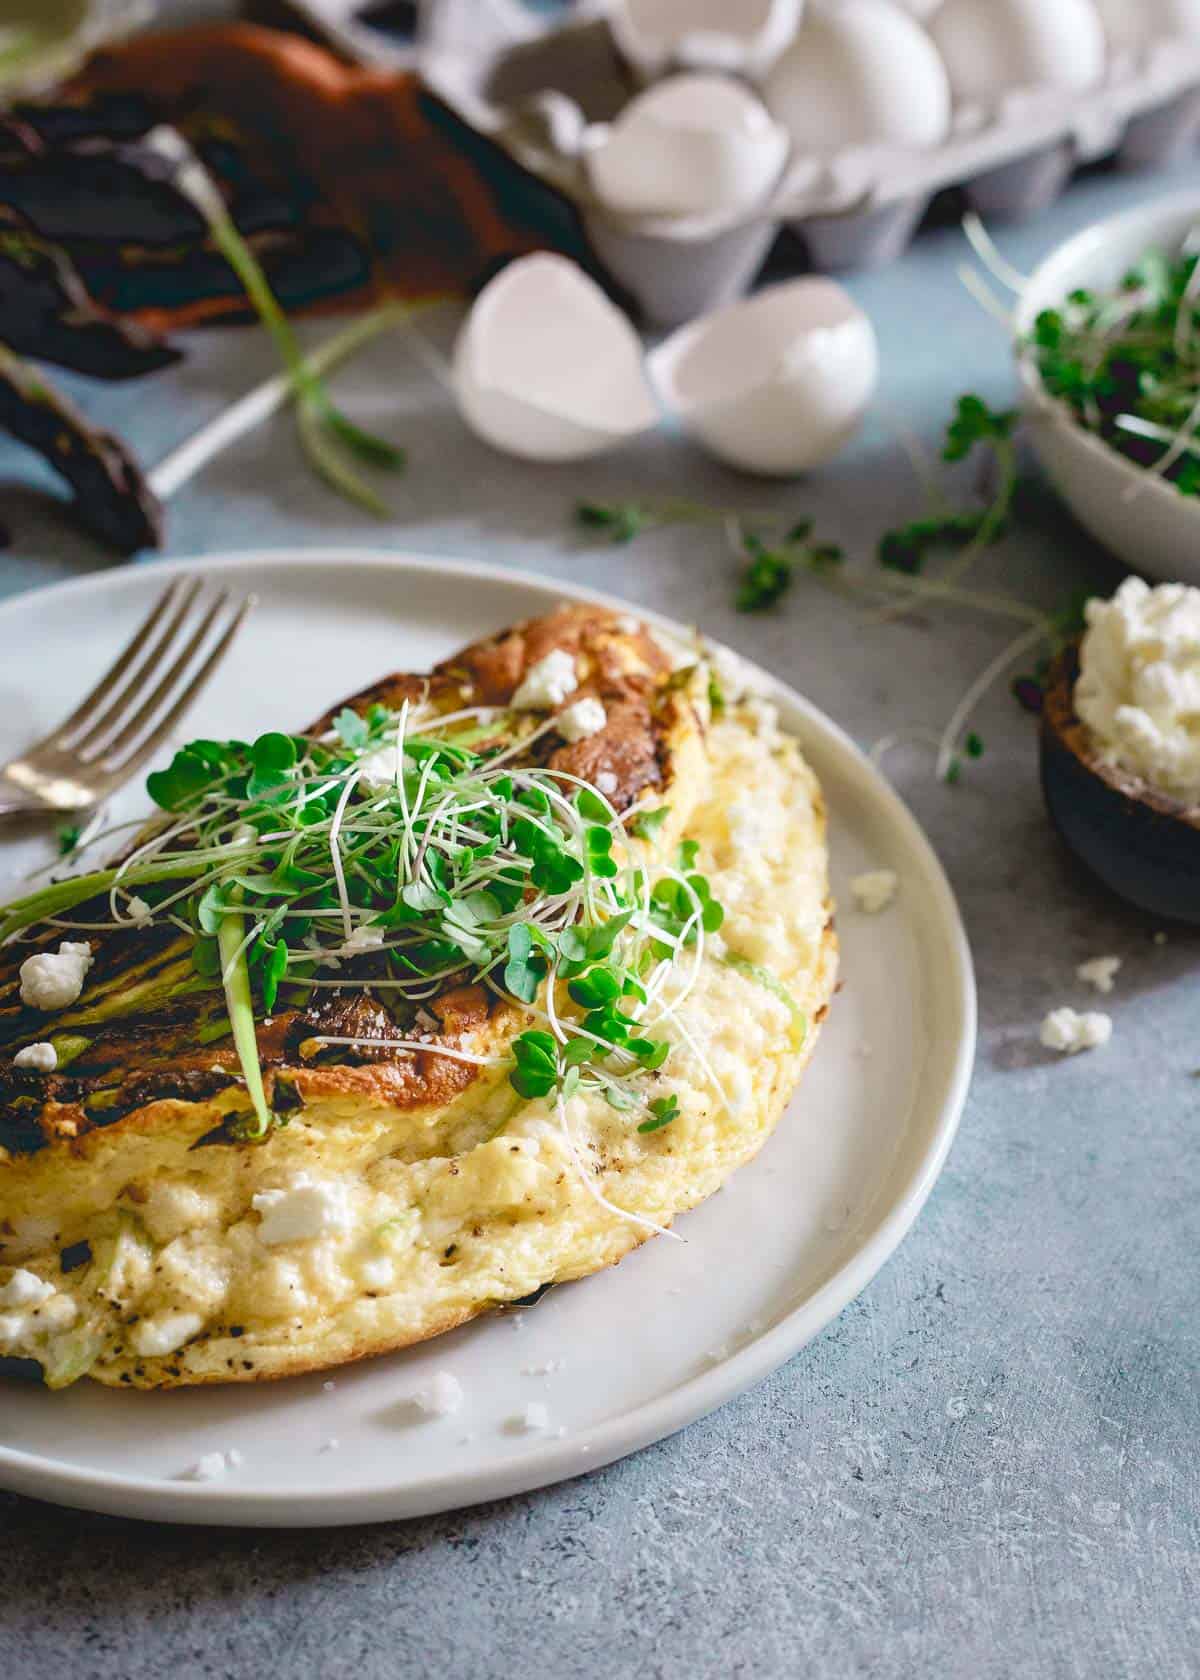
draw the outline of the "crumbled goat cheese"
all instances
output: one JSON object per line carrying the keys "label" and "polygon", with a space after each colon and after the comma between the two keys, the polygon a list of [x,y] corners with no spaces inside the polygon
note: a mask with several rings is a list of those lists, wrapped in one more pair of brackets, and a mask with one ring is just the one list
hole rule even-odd
{"label": "crumbled goat cheese", "polygon": [[359,1266],[359,1273],[362,1284],[368,1290],[381,1291],[391,1288],[395,1281],[395,1262],[389,1258],[367,1259]]}
{"label": "crumbled goat cheese", "polygon": [[1122,959],[1116,955],[1098,957],[1082,963],[1076,969],[1077,978],[1086,984],[1094,986],[1097,991],[1103,994],[1110,994],[1114,991],[1115,977],[1122,965]]}
{"label": "crumbled goat cheese", "polygon": [[1091,600],[1086,607],[1087,630],[1080,649],[1080,675],[1075,688],[1075,708],[1104,759],[1151,785],[1186,801],[1200,800],[1200,589],[1176,583],[1151,587],[1139,578],[1127,578],[1110,601]]}
{"label": "crumbled goat cheese", "polygon": [[214,1481],[224,1476],[229,1466],[227,1456],[220,1452],[212,1452],[204,1455],[184,1473],[182,1479],[200,1482]]}
{"label": "crumbled goat cheese", "polygon": [[18,1267],[12,1274],[8,1282],[0,1287],[0,1308],[20,1308],[39,1305],[56,1294],[55,1286],[42,1279],[36,1274]]}
{"label": "crumbled goat cheese", "polygon": [[136,895],[129,898],[126,907],[126,912],[129,918],[138,926],[144,925],[151,920],[152,912],[150,904],[140,896]]}
{"label": "crumbled goat cheese", "polygon": [[574,656],[561,648],[552,651],[530,668],[512,698],[513,708],[525,710],[550,710],[562,704],[579,686]]}
{"label": "crumbled goat cheese", "polygon": [[33,1321],[29,1316],[18,1313],[0,1314],[0,1346],[16,1349],[28,1342],[33,1330]]}
{"label": "crumbled goat cheese", "polygon": [[30,1069],[48,1073],[56,1070],[58,1063],[57,1051],[51,1042],[38,1042],[25,1047],[13,1057],[13,1067],[20,1069]]}
{"label": "crumbled goat cheese", "polygon": [[609,770],[601,770],[596,774],[595,783],[598,792],[606,797],[611,797],[617,790],[619,784],[617,775]]}
{"label": "crumbled goat cheese", "polygon": [[550,1420],[549,1410],[546,1404],[538,1401],[532,1401],[527,1403],[519,1419],[515,1420],[523,1430],[530,1432],[546,1430],[549,1426]]}
{"label": "crumbled goat cheese", "polygon": [[20,967],[20,998],[27,1006],[48,1012],[65,1008],[76,1001],[82,992],[85,977],[92,963],[91,949],[87,942],[63,941],[57,953],[38,953],[26,959]]}
{"label": "crumbled goat cheese", "polygon": [[184,1311],[166,1311],[140,1322],[133,1331],[132,1344],[135,1352],[142,1357],[162,1357],[177,1351],[203,1328],[204,1319],[196,1313]]}
{"label": "crumbled goat cheese", "polygon": [[574,702],[556,716],[555,726],[566,742],[574,743],[590,737],[603,730],[607,722],[607,714],[603,705],[598,699],[589,696]]}
{"label": "crumbled goat cheese", "polygon": [[858,908],[867,914],[877,914],[888,908],[895,898],[899,885],[898,875],[892,870],[873,870],[859,875],[850,882],[851,890]]}
{"label": "crumbled goat cheese", "polygon": [[449,1371],[438,1371],[428,1385],[414,1395],[413,1402],[418,1409],[428,1415],[439,1417],[451,1415],[458,1412],[463,1402],[464,1392],[460,1382]]}
{"label": "crumbled goat cheese", "polygon": [[386,791],[396,785],[404,769],[403,755],[396,741],[377,748],[358,761],[359,783],[369,791]]}
{"label": "crumbled goat cheese", "polygon": [[1045,1048],[1071,1055],[1107,1044],[1112,1034],[1112,1019],[1105,1014],[1093,1012],[1080,1014],[1070,1007],[1061,1007],[1047,1015],[1041,1026],[1040,1041]]}
{"label": "crumbled goat cheese", "polygon": [[41,1327],[53,1331],[60,1331],[70,1328],[75,1322],[78,1315],[78,1305],[70,1296],[56,1293],[36,1310],[35,1316]]}
{"label": "crumbled goat cheese", "polygon": [[306,1173],[300,1173],[289,1188],[263,1191],[252,1196],[252,1208],[262,1216],[257,1235],[265,1246],[309,1240],[347,1227],[349,1220],[345,1188],[339,1184],[312,1180]]}

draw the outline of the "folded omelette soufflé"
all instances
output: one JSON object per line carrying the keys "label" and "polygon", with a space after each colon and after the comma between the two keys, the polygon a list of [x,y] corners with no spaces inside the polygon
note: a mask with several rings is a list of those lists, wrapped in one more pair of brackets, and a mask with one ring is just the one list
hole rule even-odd
{"label": "folded omelette souffl\u00e9", "polygon": [[769,1137],[811,1056],[836,980],[822,793],[798,748],[739,662],[702,644],[680,645],[629,617],[574,603],[465,649],[427,673],[389,676],[295,736],[273,733],[245,742],[193,741],[147,784],[157,812],[120,850],[100,839],[0,912],[0,1370],[62,1387],[80,1378],[139,1388],[275,1379],[401,1348],[541,1289],[606,1268],[711,1194]]}

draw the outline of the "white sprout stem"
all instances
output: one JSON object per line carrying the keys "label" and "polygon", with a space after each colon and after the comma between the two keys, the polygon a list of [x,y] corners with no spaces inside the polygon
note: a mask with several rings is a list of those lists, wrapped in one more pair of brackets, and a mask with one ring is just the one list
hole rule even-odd
{"label": "white sprout stem", "polygon": [[1014,331],[1014,316],[995,295],[978,272],[965,263],[957,268],[958,278],[977,303],[1011,335]]}
{"label": "white sprout stem", "polygon": [[1200,423],[1200,398],[1197,398],[1183,425],[1175,435],[1174,440],[1157,462],[1145,469],[1145,478],[1130,486],[1123,494],[1123,500],[1128,503],[1136,500],[1142,493],[1147,478],[1163,478],[1183,455],[1191,451],[1197,427]]}
{"label": "white sprout stem", "polygon": [[486,768],[489,772],[525,752],[537,740],[549,732],[555,727],[557,720],[553,715],[527,736],[500,754],[488,759]]}
{"label": "white sprout stem", "polygon": [[[1115,426],[1132,434],[1144,437],[1150,440],[1170,444],[1176,441],[1178,435],[1169,428],[1143,419],[1135,415],[1124,413],[1117,416],[1114,421]],[[1194,434],[1187,438],[1184,448],[1189,453],[1200,455],[1200,438]]]}
{"label": "white sprout stem", "polygon": [[469,1052],[453,1049],[436,1043],[402,1039],[367,1040],[347,1036],[317,1035],[310,1042],[326,1045],[350,1047],[361,1050],[397,1050],[433,1054],[475,1066],[488,1067],[508,1066],[509,1058],[480,1056]]}
{"label": "white sprout stem", "polygon": [[679,1234],[645,1217],[621,1208],[604,1196],[585,1166],[570,1128],[566,1111],[566,1105],[560,1093],[555,1101],[558,1123],[576,1172],[590,1196],[607,1212],[627,1222],[678,1242],[685,1241]]}
{"label": "white sprout stem", "polygon": [[1017,294],[1022,293],[1029,283],[1029,277],[1023,274],[1008,261],[999,250],[977,212],[969,210],[962,220],[963,232],[975,253],[994,278],[1007,288]]}
{"label": "white sprout stem", "polygon": [[936,774],[939,780],[946,780],[957,754],[958,744],[967,723],[975,708],[996,680],[1023,654],[1046,640],[1049,628],[1044,622],[1025,632],[1003,650],[984,670],[970,686],[954,711],[941,736],[936,763]]}
{"label": "white sprout stem", "polygon": [[348,778],[340,796],[331,824],[328,841],[331,861],[340,900],[345,940],[350,941],[353,931],[353,921],[347,889],[339,836],[340,829],[348,801],[358,782],[361,773]]}
{"label": "white sprout stem", "polygon": [[936,751],[940,746],[941,737],[936,731],[917,727],[894,732],[880,738],[870,747],[867,756],[874,765],[881,767],[892,752],[903,745],[911,743],[922,743],[933,746]]}

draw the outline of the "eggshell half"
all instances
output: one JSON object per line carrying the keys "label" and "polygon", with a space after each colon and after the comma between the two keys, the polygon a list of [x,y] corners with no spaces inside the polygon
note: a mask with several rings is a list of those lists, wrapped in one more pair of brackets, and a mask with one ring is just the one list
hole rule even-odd
{"label": "eggshell half", "polygon": [[592,190],[607,210],[626,215],[691,215],[748,209],[764,199],[780,177],[789,149],[789,137],[754,93],[735,80],[717,75],[687,74],[668,79],[633,99],[586,158]]}
{"label": "eggshell half", "polygon": [[673,335],[650,356],[650,371],[665,407],[676,414],[687,431],[721,461],[747,471],[768,476],[789,476],[825,463],[837,455],[856,434],[876,388],[879,368],[877,340],[870,321],[842,287],[825,278],[808,277],[769,288],[698,320]]}
{"label": "eggshell half", "polygon": [[764,74],[795,34],[804,0],[614,0],[609,13],[610,26],[620,51],[645,79],[660,75],[673,64],[696,69],[722,69],[754,76]]}
{"label": "eggshell half", "polygon": [[936,146],[948,135],[951,118],[950,88],[945,68],[924,27],[892,0],[844,0],[836,9],[809,11],[794,41],[764,83],[763,94],[769,110],[789,132],[798,150],[827,156],[849,147],[886,143],[918,148]]}
{"label": "eggshell half", "polygon": [[1094,0],[945,0],[930,20],[929,30],[946,63],[955,100],[989,107],[1014,90],[1043,87],[1079,91],[1095,85],[1103,76],[1106,63],[1105,33]]}
{"label": "eggshell half", "polygon": [[1200,40],[1200,0],[1095,0],[1111,50],[1118,52],[1143,52],[1161,43],[1174,39]]}
{"label": "eggshell half", "polygon": [[656,424],[660,415],[645,373],[641,343],[628,320],[577,265],[559,256],[539,253],[513,262],[482,290],[459,334],[454,353],[454,384],[461,415],[473,431],[496,449],[527,459],[547,462],[579,460],[609,450]]}

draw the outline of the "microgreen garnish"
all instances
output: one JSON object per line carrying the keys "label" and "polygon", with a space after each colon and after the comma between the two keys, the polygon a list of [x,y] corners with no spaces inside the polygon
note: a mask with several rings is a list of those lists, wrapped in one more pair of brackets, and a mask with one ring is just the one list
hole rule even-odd
{"label": "microgreen garnish", "polygon": [[[120,864],[43,887],[0,911],[0,942],[87,904],[89,917],[72,928],[106,930],[136,920],[175,926],[190,937],[194,985],[220,994],[252,1109],[238,1135],[258,1139],[275,1123],[257,1048],[255,1021],[322,988],[365,988],[394,1015],[397,1036],[371,1046],[418,1049],[437,1045],[418,1025],[422,1006],[454,983],[480,982],[533,1020],[514,1040],[509,1078],[518,1094],[530,1100],[593,1092],[623,1111],[644,1107],[636,1082],[665,1066],[671,1047],[663,1028],[696,977],[705,939],[724,919],[690,842],[679,845],[676,866],[649,878],[611,805],[573,776],[513,762],[513,745],[497,744],[490,712],[487,751],[475,751],[481,707],[440,715],[405,705],[340,711],[327,733],[309,738],[270,731],[251,742],[192,740],[146,784],[163,817]],[[471,1050],[448,1046],[436,1053],[491,1065]],[[666,807],[641,814],[652,833],[666,818]],[[317,1037],[312,1052],[355,1040]],[[218,1023],[205,1022],[205,1042],[224,1036]]]}
{"label": "microgreen garnish", "polygon": [[81,825],[71,824],[64,824],[57,830],[57,840],[60,856],[69,856],[78,846],[82,831]]}
{"label": "microgreen garnish", "polygon": [[677,1098],[673,1093],[670,1097],[652,1100],[648,1106],[652,1117],[638,1126],[639,1133],[648,1134],[658,1131],[672,1122],[678,1115],[680,1111]]}
{"label": "microgreen garnish", "polygon": [[646,810],[636,813],[629,823],[629,831],[637,838],[648,842],[653,840],[669,816],[670,807],[664,806],[651,810]]}
{"label": "microgreen garnish", "polygon": [[841,549],[833,545],[811,542],[812,523],[806,520],[790,527],[780,540],[772,543],[755,531],[745,530],[742,539],[746,563],[735,599],[735,607],[742,612],[763,611],[776,604],[790,586],[796,571],[802,569],[819,575],[840,566],[844,557]]}
{"label": "microgreen garnish", "polygon": [[770,514],[759,517],[684,500],[627,500],[610,504],[587,501],[576,504],[576,522],[618,544],[629,543],[647,531],[671,525],[723,526],[742,569],[735,594],[735,607],[742,612],[764,611],[781,600],[799,571],[823,575],[840,565],[844,556],[837,546],[812,541],[812,520],[782,520]]}
{"label": "microgreen garnish", "polygon": [[921,573],[928,558],[936,551],[958,551],[960,557],[941,582],[954,581],[966,571],[978,553],[1001,538],[1008,528],[1018,483],[1018,471],[1014,435],[1019,418],[1015,411],[995,412],[980,397],[969,394],[960,398],[947,430],[942,456],[947,463],[961,462],[980,449],[991,451],[996,486],[990,503],[980,507],[948,508],[939,501],[929,514],[883,536],[878,550],[882,567],[912,577]]}
{"label": "microgreen garnish", "polygon": [[1043,311],[1024,350],[1035,364],[1047,393],[1067,406],[1077,422],[1134,463],[1172,482],[1182,495],[1200,495],[1200,402],[1197,395],[1200,353],[1200,255],[1193,237],[1177,256],[1153,249],[1110,291],[1075,290],[1058,309]]}

